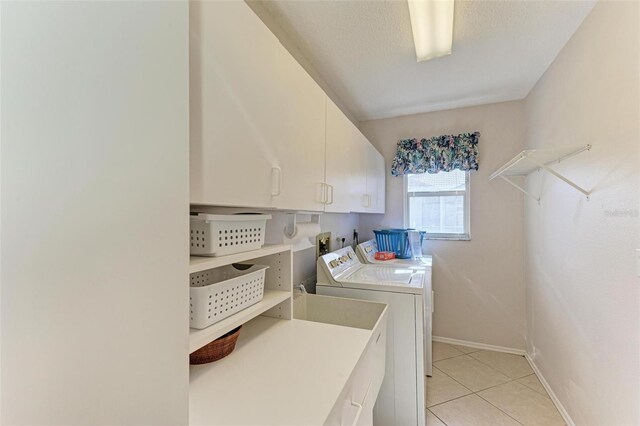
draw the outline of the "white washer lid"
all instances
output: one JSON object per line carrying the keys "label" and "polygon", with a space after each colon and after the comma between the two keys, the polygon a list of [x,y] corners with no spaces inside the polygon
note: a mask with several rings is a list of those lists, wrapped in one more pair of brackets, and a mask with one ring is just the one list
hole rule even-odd
{"label": "white washer lid", "polygon": [[384,287],[391,291],[411,292],[420,293],[423,287],[424,269],[413,269],[398,267],[388,267],[373,265],[368,265],[359,268],[344,278],[339,280],[345,284],[355,284],[354,287],[359,283],[366,284],[370,287]]}
{"label": "white washer lid", "polygon": [[385,261],[368,258],[371,264],[390,266],[395,268],[407,266],[422,267],[428,268],[432,266],[432,256],[428,255],[417,259],[394,259]]}

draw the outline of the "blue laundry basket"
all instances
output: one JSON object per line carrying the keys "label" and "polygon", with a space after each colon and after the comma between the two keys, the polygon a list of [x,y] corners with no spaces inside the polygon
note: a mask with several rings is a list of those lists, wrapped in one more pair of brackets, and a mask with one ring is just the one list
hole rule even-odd
{"label": "blue laundry basket", "polygon": [[[379,251],[395,252],[396,258],[403,259],[408,259],[412,257],[412,254],[409,242],[408,231],[413,229],[388,229],[384,230],[374,230],[377,246]],[[420,232],[420,242],[422,242],[424,238],[425,232]]]}

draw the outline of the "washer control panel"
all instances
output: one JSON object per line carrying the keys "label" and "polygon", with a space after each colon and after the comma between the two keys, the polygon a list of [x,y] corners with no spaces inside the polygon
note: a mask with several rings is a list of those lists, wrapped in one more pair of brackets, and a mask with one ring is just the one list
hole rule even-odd
{"label": "washer control panel", "polygon": [[349,246],[322,256],[321,259],[325,264],[331,275],[335,277],[346,270],[355,265],[361,265],[361,264],[352,248]]}

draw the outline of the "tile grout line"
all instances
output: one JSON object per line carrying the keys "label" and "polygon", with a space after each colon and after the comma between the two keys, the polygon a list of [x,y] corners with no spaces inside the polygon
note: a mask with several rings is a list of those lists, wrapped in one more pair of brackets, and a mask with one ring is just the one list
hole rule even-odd
{"label": "tile grout line", "polygon": [[[491,386],[488,388],[483,389],[479,391],[478,392],[503,384],[520,379],[512,379],[508,376],[504,374],[492,367],[472,357],[469,357],[473,360],[477,361],[483,365],[489,368],[499,374],[510,379],[509,381],[501,383],[501,384]],[[474,392],[473,390],[469,389],[463,384],[442,370],[438,368],[438,370],[472,392]],[[434,363],[433,368],[437,368]],[[447,359],[449,359],[456,358],[454,357],[450,358]],[[466,355],[468,354],[463,354]],[[527,376],[522,376],[525,377]]]}
{"label": "tile grout line", "polygon": [[[484,392],[484,391],[506,384],[516,382],[522,378],[517,378],[519,379],[514,379],[508,382],[506,382],[500,385],[493,386],[489,388],[484,389],[474,393],[491,405],[503,412],[508,416],[512,418],[517,422],[521,424],[523,424],[516,419],[514,418],[508,413],[501,408],[491,402],[481,395],[480,396],[480,392]],[[541,395],[541,396],[545,397],[546,396],[540,394],[534,390],[527,386],[523,384],[518,382],[519,384],[523,386],[527,389],[531,390],[537,394]],[[553,404],[553,402],[548,396],[546,398],[550,400]],[[523,376],[526,377],[528,376]],[[557,411],[557,406],[556,409]],[[566,426],[566,422],[565,425]]]}
{"label": "tile grout line", "polygon": [[[508,383],[511,383],[518,379],[510,380],[510,381],[495,385],[476,391],[471,391],[473,390],[469,389],[461,383],[454,379],[454,378],[447,375],[450,378],[460,385],[462,386],[470,392],[469,394],[462,395],[451,399],[446,401],[441,402],[437,404],[427,407],[427,409],[453,401],[464,397],[491,389]],[[443,374],[445,374],[446,375],[447,374],[443,372]]]}
{"label": "tile grout line", "polygon": [[439,420],[446,426],[448,426],[446,422],[435,414],[434,412],[427,408],[428,411],[432,413],[432,415],[433,415]]}
{"label": "tile grout line", "polygon": [[458,381],[454,378],[449,375],[435,366],[432,367],[435,368],[443,374],[448,377],[461,386],[467,390],[471,393],[474,393],[474,391],[470,389],[463,384]]}
{"label": "tile grout line", "polygon": [[473,392],[469,394],[468,394],[453,398],[447,401],[442,402],[437,404],[435,404],[429,407],[426,408],[430,410],[432,410],[430,409],[456,400],[475,394]]}
{"label": "tile grout line", "polygon": [[500,411],[506,415],[511,418],[519,424],[523,425],[523,426],[525,425],[516,419],[499,407],[495,405],[486,399],[482,397],[483,396],[477,393],[473,393],[475,394],[480,398],[492,406]]}
{"label": "tile grout line", "polygon": [[[546,392],[543,394],[541,393],[537,390],[532,387],[527,385],[523,383],[517,382],[519,383],[526,387],[526,388],[531,390],[538,394],[538,395],[542,396],[551,400],[550,396]],[[525,377],[527,377],[526,375]],[[520,380],[519,378],[518,380]]]}
{"label": "tile grout line", "polygon": [[465,355],[467,355],[468,354],[460,353],[462,354],[452,356],[450,357],[440,359],[436,360],[432,360],[432,364],[433,363],[439,362],[451,359]]}
{"label": "tile grout line", "polygon": [[[470,352],[463,352],[463,354],[468,355],[472,354],[470,353],[475,353],[483,350],[485,349],[471,348],[474,351]],[[462,352],[462,351],[454,347],[454,349],[458,350],[458,351]],[[468,347],[466,348],[470,348],[471,347]]]}
{"label": "tile grout line", "polygon": [[489,389],[489,388],[477,392],[473,392],[469,394],[463,395],[441,403],[435,404],[430,407],[425,408],[430,411],[440,420],[446,425],[446,423],[435,414],[431,409],[438,406],[473,395],[475,395],[507,416],[519,424],[524,426],[523,424],[504,411],[487,400],[477,393]]}
{"label": "tile grout line", "polygon": [[435,366],[432,367],[435,368],[443,374],[451,379],[470,392],[470,393],[457,397],[451,399],[425,408],[430,410],[430,408],[450,402],[470,395],[474,393],[474,392],[441,370],[439,369]]}
{"label": "tile grout line", "polygon": [[[497,386],[522,379],[531,375],[535,375],[535,372],[530,373],[520,377],[512,378],[505,374],[499,371],[490,365],[480,360],[473,357],[468,354],[462,354],[465,355],[469,355],[469,357],[478,362],[489,368],[499,374],[510,379],[509,381],[483,389],[478,392]],[[452,379],[461,385],[466,388],[463,384],[459,382],[454,378],[442,370],[438,368],[438,370]],[[456,355],[456,356],[437,361],[438,362],[462,356],[460,355]],[[536,390],[522,383],[522,385],[538,393]],[[436,368],[435,361],[433,367]],[[519,356],[520,355],[511,354],[515,356]],[[490,352],[496,352],[494,351],[487,351]]]}
{"label": "tile grout line", "polygon": [[[510,381],[518,380],[531,375],[536,375],[532,368],[531,373],[525,375],[514,379],[510,377],[506,374],[499,371],[490,365],[472,356],[471,357],[471,353],[467,354],[464,353],[462,354],[432,362],[434,368],[438,368],[435,363],[455,358],[465,355],[480,363],[498,373],[512,380]],[[454,378],[447,374],[442,370],[439,367],[438,370],[445,374],[453,379]],[[500,353],[500,352],[485,350],[487,352],[493,352]],[[514,354],[510,354],[508,355],[521,356]],[[525,360],[526,362],[526,357],[522,356]],[[479,352],[483,350],[479,350],[475,352]]]}
{"label": "tile grout line", "polygon": [[[490,365],[486,363],[481,360],[474,357],[470,357],[484,365],[505,376],[511,378],[506,374],[499,371]],[[518,380],[532,374],[535,374],[532,369],[532,373],[527,374],[524,376],[519,377],[512,380]],[[510,355],[519,356],[521,355],[511,354]],[[523,355],[522,357],[526,362],[526,359]],[[487,351],[490,352],[492,351]]]}
{"label": "tile grout line", "polygon": [[[477,391],[479,392],[509,383],[516,382],[533,374],[537,379],[537,375],[533,372],[520,377],[514,379],[499,371],[490,365],[478,359],[471,357],[472,358],[480,363],[504,376],[509,378],[510,380],[501,384],[491,386],[487,388]],[[518,383],[535,392],[540,395],[550,399],[550,398],[545,389],[545,394],[542,394],[536,390],[529,386],[523,383],[518,382]],[[442,371],[443,370],[437,369],[445,374],[457,382],[457,380]],[[515,356],[519,356],[520,355],[511,354]],[[522,357],[526,360],[524,356]],[[464,386],[461,382],[460,384]]]}
{"label": "tile grout line", "polygon": [[[481,392],[500,386],[504,385],[509,383],[516,382],[522,378],[510,379],[509,381],[494,385],[481,389],[477,391],[473,391],[457,380],[443,371],[438,369],[441,373],[445,375],[461,386],[468,390],[470,394],[465,395],[451,399],[452,400],[441,402],[443,403],[434,404],[433,406],[439,405],[462,397]],[[531,390],[536,391],[523,384],[520,384]],[[435,365],[434,368],[438,368]],[[528,376],[523,376],[526,377]],[[540,392],[535,392],[538,393]],[[545,395],[540,395],[543,396]],[[429,408],[431,407],[426,407]]]}
{"label": "tile grout line", "polygon": [[[520,383],[519,381],[519,383],[537,393],[540,395],[545,397],[551,399],[550,395],[544,390],[544,394],[540,392],[532,387],[524,383]],[[532,375],[537,379],[539,380],[535,372],[530,375]],[[526,377],[529,377],[529,375],[528,375],[516,380],[520,380]],[[544,389],[544,385],[543,388]]]}

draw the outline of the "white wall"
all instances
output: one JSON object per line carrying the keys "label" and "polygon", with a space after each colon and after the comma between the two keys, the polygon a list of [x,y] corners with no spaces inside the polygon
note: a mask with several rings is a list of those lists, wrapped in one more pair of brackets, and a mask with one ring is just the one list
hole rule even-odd
{"label": "white wall", "polygon": [[[552,176],[544,179],[541,205],[527,200],[525,208],[526,222],[528,351],[575,423],[587,425],[640,425],[640,290],[635,249],[640,248],[638,211],[639,207],[640,85],[639,53],[640,49],[640,8],[637,2],[599,2],[526,99],[528,146],[536,149],[592,143],[593,150],[561,163],[557,168],[581,185],[593,190],[591,201]],[[536,191],[540,183],[538,175],[528,178],[528,185]]]}
{"label": "white wall", "polygon": [[[342,243],[336,240],[339,238],[345,237],[344,246],[352,245],[353,241],[353,230],[359,228],[359,218],[362,215],[354,214],[325,213],[320,216],[319,220],[322,232],[332,232],[331,251],[336,250],[342,247]],[[293,281],[295,287],[303,281],[316,276],[316,247],[295,252],[293,253]],[[274,218],[268,226],[267,231],[274,242],[280,241],[280,236],[285,224],[285,214],[280,212],[273,213]],[[308,291],[315,292],[315,279],[306,286]],[[308,221],[310,217],[302,214],[299,219],[301,222]]]}
{"label": "white wall", "polygon": [[[525,348],[525,295],[523,239],[523,200],[521,194],[503,182],[487,182],[490,173],[524,147],[523,102],[507,102],[482,106],[370,121],[361,123],[362,131],[384,156],[387,172],[395,155],[397,141],[402,138],[425,137],[476,131],[481,133],[479,145],[479,171],[471,173],[471,241],[427,241],[424,251],[434,256],[433,284],[435,290],[434,335],[520,349]],[[360,215],[360,227],[363,232],[362,238],[372,237],[372,229],[403,226],[403,185],[401,177],[392,177],[388,171],[386,191],[386,215]]]}
{"label": "white wall", "polygon": [[2,314],[1,395],[3,424],[186,424],[188,420],[188,134],[188,3],[175,2],[2,2],[1,159],[1,254]]}

